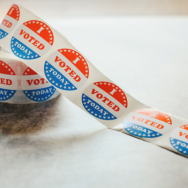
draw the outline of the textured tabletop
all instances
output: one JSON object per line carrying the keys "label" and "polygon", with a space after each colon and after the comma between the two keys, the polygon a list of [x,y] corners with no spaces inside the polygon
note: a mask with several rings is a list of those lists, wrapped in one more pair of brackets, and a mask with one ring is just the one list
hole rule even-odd
{"label": "textured tabletop", "polygon": [[[38,104],[20,105],[0,104],[0,187],[5,188],[63,188],[123,188],[127,187],[132,188],[142,187],[147,188],[187,188],[188,159],[172,152],[116,131],[108,129],[70,102],[65,97],[61,96],[56,99]],[[109,18],[67,19],[49,19],[45,21],[67,37],[72,44],[102,72],[135,98],[146,104],[177,116],[188,119],[188,55],[188,17],[107,17]]]}

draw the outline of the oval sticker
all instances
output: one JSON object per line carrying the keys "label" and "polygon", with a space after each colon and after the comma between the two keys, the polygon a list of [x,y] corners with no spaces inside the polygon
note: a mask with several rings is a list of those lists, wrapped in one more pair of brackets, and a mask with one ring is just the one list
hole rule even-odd
{"label": "oval sticker", "polygon": [[0,60],[0,101],[5,101],[13,97],[16,92],[17,88],[17,77],[15,73],[9,65],[8,65],[4,62]]}
{"label": "oval sticker", "polygon": [[132,112],[126,116],[123,122],[123,126],[126,131],[130,134],[138,137],[151,138],[159,137],[168,132],[171,127],[172,123],[170,116],[160,111],[153,109],[140,109],[142,110],[137,110],[133,112]]}
{"label": "oval sticker", "polygon": [[22,89],[25,95],[30,99],[36,102],[42,102],[47,100],[52,97],[56,90],[50,83],[40,76],[34,71],[30,68],[28,67],[23,74],[21,81]]}
{"label": "oval sticker", "polygon": [[1,39],[8,35],[14,28],[18,22],[19,21],[20,13],[19,7],[15,4],[13,5],[12,5],[7,14],[4,18],[0,26],[0,39]]}
{"label": "oval sticker", "polygon": [[44,71],[47,79],[50,83],[60,89],[69,91],[76,90],[82,86],[87,80],[89,76],[89,68],[87,63],[85,59],[81,54],[74,50],[70,49],[58,49],[60,50],[56,51],[50,55],[45,63],[44,67]]}
{"label": "oval sticker", "polygon": [[87,112],[88,112],[95,117],[104,120],[114,120],[122,116],[125,112],[128,104],[126,95],[125,94],[118,86],[112,83],[108,82],[100,81],[102,82],[96,82],[87,87],[84,91],[82,95],[82,103]]}
{"label": "oval sticker", "polygon": [[50,49],[53,44],[54,40],[53,32],[52,31],[49,26],[41,21],[37,20],[31,20],[24,23],[16,30],[11,39],[11,49],[14,54],[18,57],[22,59],[27,59],[29,60],[38,58],[47,53]]}

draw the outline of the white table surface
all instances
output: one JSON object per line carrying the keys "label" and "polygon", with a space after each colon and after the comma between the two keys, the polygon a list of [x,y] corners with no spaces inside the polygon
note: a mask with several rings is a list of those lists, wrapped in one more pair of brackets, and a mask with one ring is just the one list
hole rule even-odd
{"label": "white table surface", "polygon": [[[44,103],[28,105],[16,105],[0,104],[0,187],[5,188],[63,188],[126,188],[178,188],[176,187],[187,188],[188,159],[169,151],[127,135],[108,129],[66,99],[62,95],[58,98]],[[58,19],[44,20],[67,37],[71,43],[101,71],[126,91],[136,98],[146,104],[188,120],[188,17],[107,17],[109,18]]]}

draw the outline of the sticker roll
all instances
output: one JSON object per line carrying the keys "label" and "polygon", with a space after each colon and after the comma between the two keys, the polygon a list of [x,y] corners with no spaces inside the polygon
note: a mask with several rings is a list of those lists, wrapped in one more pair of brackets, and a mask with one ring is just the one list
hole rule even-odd
{"label": "sticker roll", "polygon": [[23,63],[23,62],[11,55],[2,51],[0,51],[0,102],[10,103],[17,104],[23,104],[41,102],[46,101],[52,99],[56,97],[61,94],[50,84],[50,83],[40,76],[34,71]]}
{"label": "sticker roll", "polygon": [[[48,100],[50,96],[35,96],[42,93],[38,84],[45,82],[43,78],[55,87],[62,94],[73,103],[90,115],[95,119],[107,127],[135,137],[188,157],[188,146],[187,142],[188,136],[187,127],[188,121],[174,116],[148,106],[138,101],[99,71],[91,62],[68,41],[65,37],[55,30],[43,20],[20,5],[13,4],[7,13],[0,26],[0,45],[6,50],[28,66],[26,70],[22,71],[21,79],[21,83],[24,95],[30,100],[37,102]],[[15,88],[12,88],[12,93],[15,93]],[[35,81],[33,77],[38,76]],[[12,79],[15,74],[11,74]],[[6,78],[10,78],[8,74]],[[32,84],[34,87],[30,87]]]}

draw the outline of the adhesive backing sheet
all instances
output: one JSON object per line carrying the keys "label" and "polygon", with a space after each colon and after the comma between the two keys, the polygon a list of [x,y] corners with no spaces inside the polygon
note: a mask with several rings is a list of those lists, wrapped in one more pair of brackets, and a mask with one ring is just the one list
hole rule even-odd
{"label": "adhesive backing sheet", "polygon": [[[0,45],[7,51],[15,56],[23,62],[35,72],[45,79],[57,89],[61,93],[73,103],[107,127],[139,138],[172,151],[188,156],[188,121],[183,119],[177,118],[172,115],[145,105],[135,99],[125,91],[94,67],[94,65],[82,54],[62,35],[56,31],[47,23],[23,7],[19,5],[14,4],[9,10],[7,14],[4,18],[0,26]],[[2,87],[2,83],[0,83],[0,87]]]}

